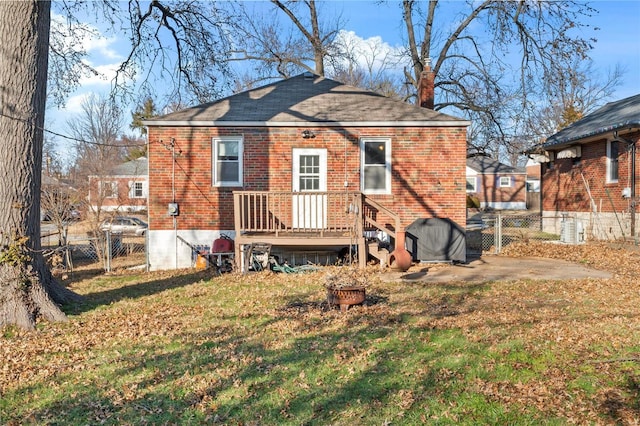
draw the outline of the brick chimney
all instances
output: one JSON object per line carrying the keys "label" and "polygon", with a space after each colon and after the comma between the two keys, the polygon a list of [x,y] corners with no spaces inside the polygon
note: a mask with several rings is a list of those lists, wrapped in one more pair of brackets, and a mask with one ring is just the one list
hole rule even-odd
{"label": "brick chimney", "polygon": [[419,82],[418,87],[418,95],[419,105],[424,108],[433,109],[434,107],[434,73],[431,68],[431,60],[427,59],[423,70],[421,73]]}

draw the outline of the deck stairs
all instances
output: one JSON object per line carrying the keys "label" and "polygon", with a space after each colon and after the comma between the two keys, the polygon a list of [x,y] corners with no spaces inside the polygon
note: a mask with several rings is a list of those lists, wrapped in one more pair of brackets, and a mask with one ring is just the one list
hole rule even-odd
{"label": "deck stairs", "polygon": [[[395,242],[396,236],[396,231],[402,229],[400,218],[397,213],[391,210],[382,204],[375,201],[367,197],[363,197],[364,229],[367,231],[380,232],[384,233]],[[367,255],[372,257],[378,260],[382,269],[387,266],[390,249],[389,244],[382,242],[376,238],[372,238],[366,240],[366,245]]]}

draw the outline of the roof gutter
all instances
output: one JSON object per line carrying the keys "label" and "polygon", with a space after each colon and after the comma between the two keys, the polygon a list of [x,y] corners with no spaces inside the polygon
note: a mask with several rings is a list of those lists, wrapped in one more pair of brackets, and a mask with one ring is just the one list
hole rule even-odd
{"label": "roof gutter", "polygon": [[338,127],[466,127],[471,125],[471,121],[463,120],[429,121],[414,121],[356,122],[270,122],[248,121],[175,121],[153,120],[145,120],[141,123],[146,126],[181,127],[293,127],[297,128]]}
{"label": "roof gutter", "polygon": [[635,120],[600,128],[593,131],[562,139],[552,140],[553,136],[550,137],[542,146],[543,149],[550,148],[559,148],[580,141],[585,143],[593,141],[601,138],[608,133],[612,131],[616,133],[620,132],[629,133],[636,131],[640,131],[640,121]]}

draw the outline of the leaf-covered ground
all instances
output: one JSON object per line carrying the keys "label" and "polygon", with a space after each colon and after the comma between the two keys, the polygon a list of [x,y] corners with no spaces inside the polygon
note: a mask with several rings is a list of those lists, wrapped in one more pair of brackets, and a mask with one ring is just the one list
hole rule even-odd
{"label": "leaf-covered ground", "polygon": [[379,279],[377,267],[364,272],[369,278],[366,304],[341,312],[326,305],[323,278],[326,272],[291,274],[212,275],[210,271],[90,276],[75,275],[68,287],[86,296],[83,304],[66,308],[70,322],[59,324],[42,323],[35,334],[7,328],[0,340],[0,424],[425,424],[639,424],[640,411],[640,253],[636,247],[611,244],[562,245],[529,243],[507,247],[505,255],[564,259],[614,273],[613,279],[548,281],[518,280],[474,284],[455,282],[443,284],[386,282]]}

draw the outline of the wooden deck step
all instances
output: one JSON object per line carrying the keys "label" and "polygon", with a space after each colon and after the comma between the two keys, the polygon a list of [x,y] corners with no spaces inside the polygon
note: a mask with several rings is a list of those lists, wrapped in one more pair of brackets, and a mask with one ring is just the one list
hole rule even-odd
{"label": "wooden deck step", "polygon": [[387,265],[387,261],[389,252],[386,248],[381,248],[378,241],[373,240],[367,242],[367,250],[368,254],[375,258],[379,260],[381,268],[383,268]]}

